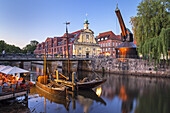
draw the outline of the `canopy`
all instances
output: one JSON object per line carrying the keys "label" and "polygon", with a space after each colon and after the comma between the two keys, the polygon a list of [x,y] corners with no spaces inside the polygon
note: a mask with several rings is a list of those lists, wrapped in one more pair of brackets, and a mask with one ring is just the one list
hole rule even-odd
{"label": "canopy", "polygon": [[21,73],[28,73],[29,71],[16,67],[17,66],[12,67],[8,66],[11,68],[4,69],[0,71],[1,72],[6,74],[10,74]]}
{"label": "canopy", "polygon": [[2,72],[4,70],[11,68],[11,66],[3,66],[1,67],[0,68],[0,72]]}

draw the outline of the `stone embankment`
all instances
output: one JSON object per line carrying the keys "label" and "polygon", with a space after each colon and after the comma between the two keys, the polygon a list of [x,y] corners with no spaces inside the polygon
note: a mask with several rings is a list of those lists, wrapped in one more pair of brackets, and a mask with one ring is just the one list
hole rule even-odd
{"label": "stone embankment", "polygon": [[165,77],[170,78],[170,64],[169,66],[165,63],[164,63],[157,68],[155,67],[154,62],[149,63],[149,61],[141,59],[124,59],[124,61],[120,60],[121,59],[109,58],[96,58],[91,61],[83,61],[78,63],[78,68],[85,71],[90,71],[101,72],[108,73],[123,74],[132,75],[141,76],[158,77]]}

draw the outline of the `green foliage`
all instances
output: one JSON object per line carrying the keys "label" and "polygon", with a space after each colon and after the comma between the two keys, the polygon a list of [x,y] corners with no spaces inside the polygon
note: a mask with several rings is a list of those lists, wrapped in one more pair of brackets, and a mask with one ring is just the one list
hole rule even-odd
{"label": "green foliage", "polygon": [[39,42],[35,40],[34,40],[30,42],[31,43],[27,45],[23,48],[23,52],[26,53],[32,53],[32,55],[35,49],[36,49],[37,45]]}
{"label": "green foliage", "polygon": [[135,38],[139,47],[138,50],[140,54],[141,52],[143,56],[149,56],[150,62],[153,58],[155,61],[155,63],[160,63],[161,54],[167,58],[168,58],[168,48],[170,48],[170,20],[169,9],[170,4],[168,0],[143,0],[139,5],[137,10],[138,12],[136,17],[131,17],[132,30],[133,30]]}
{"label": "green foliage", "polygon": [[4,49],[6,53],[22,53],[22,50],[18,47],[17,47],[14,45],[10,45],[5,42],[6,41],[0,40],[0,52],[1,54]]}

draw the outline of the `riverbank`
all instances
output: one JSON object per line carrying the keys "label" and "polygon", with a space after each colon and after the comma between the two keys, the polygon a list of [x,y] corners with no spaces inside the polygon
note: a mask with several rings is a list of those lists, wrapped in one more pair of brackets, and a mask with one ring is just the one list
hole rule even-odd
{"label": "riverbank", "polygon": [[78,67],[79,70],[86,71],[93,71],[103,73],[109,73],[123,75],[131,75],[136,76],[151,77],[166,78],[170,78],[170,66],[167,64],[162,64],[157,67],[157,70],[154,64],[154,62],[149,63],[149,61],[141,59],[126,59],[123,61],[119,59],[107,58],[96,58],[96,59],[86,62],[88,61],[79,62]]}

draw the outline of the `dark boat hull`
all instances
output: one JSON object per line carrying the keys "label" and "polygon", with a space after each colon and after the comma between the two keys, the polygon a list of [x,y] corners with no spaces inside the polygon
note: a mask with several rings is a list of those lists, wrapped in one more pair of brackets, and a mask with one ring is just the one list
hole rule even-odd
{"label": "dark boat hull", "polygon": [[83,83],[77,82],[78,89],[91,89],[100,85],[106,81],[106,79],[101,80],[95,81],[85,82]]}
{"label": "dark boat hull", "polygon": [[57,88],[48,87],[48,86],[41,83],[37,81],[36,82],[36,87],[43,91],[52,95],[65,96],[66,96],[67,90],[65,87],[61,87]]}

